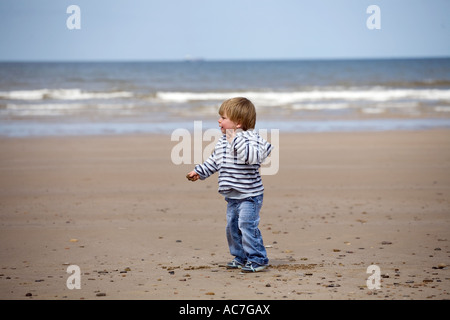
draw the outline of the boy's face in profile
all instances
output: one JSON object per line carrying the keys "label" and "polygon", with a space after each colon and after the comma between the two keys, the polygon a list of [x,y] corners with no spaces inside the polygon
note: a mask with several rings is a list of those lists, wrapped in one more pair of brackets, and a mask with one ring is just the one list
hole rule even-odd
{"label": "boy's face in profile", "polygon": [[238,128],[240,128],[240,124],[238,124],[234,122],[227,117],[226,113],[223,113],[220,117],[218,121],[220,127],[223,134],[225,134],[228,129],[234,130]]}

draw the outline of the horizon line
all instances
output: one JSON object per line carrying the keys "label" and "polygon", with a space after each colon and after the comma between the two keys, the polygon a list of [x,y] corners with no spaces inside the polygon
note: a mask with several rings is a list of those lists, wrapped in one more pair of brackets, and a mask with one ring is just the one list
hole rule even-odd
{"label": "horizon line", "polygon": [[210,59],[201,57],[172,59],[78,59],[20,59],[16,60],[12,59],[0,59],[0,63],[136,63],[151,62],[164,63],[183,62],[187,63],[220,62],[281,62],[304,61],[351,61],[374,60],[413,60],[436,59],[450,59],[450,53],[449,55],[423,56],[404,56],[382,57],[316,57],[294,58],[250,58],[228,59],[223,58],[215,59]]}

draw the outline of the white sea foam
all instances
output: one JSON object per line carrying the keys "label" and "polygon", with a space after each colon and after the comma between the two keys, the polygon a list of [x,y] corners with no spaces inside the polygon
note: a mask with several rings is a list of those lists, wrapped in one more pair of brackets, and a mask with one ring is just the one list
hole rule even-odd
{"label": "white sea foam", "polygon": [[76,114],[87,113],[92,113],[99,112],[104,115],[107,114],[121,115],[134,114],[131,110],[135,106],[132,104],[93,104],[95,105],[79,103],[57,103],[47,104],[43,103],[33,104],[7,104],[5,108],[0,110],[0,115],[19,116],[59,116]]}
{"label": "white sea foam", "polygon": [[80,89],[40,89],[36,90],[17,90],[0,92],[0,99],[17,100],[42,100],[46,99],[65,100],[77,100],[100,99],[128,98],[133,96],[132,92],[123,91],[111,92],[92,92],[84,91]]}
{"label": "white sea foam", "polygon": [[232,97],[243,96],[248,98],[258,105],[263,106],[277,106],[289,104],[295,104],[330,100],[380,102],[384,102],[396,100],[439,100],[450,101],[450,89],[392,89],[376,87],[376,88],[353,90],[318,90],[287,92],[255,92],[251,91],[243,92],[157,92],[156,97],[161,100],[169,102],[182,103],[197,101],[222,101]]}
{"label": "white sea foam", "polygon": [[385,112],[387,110],[384,108],[363,108],[362,111],[363,113],[368,114],[381,114]]}
{"label": "white sea foam", "polygon": [[73,104],[7,104],[6,107],[7,110],[71,110],[82,109],[86,107],[86,105],[82,104],[75,104],[71,103]]}
{"label": "white sea foam", "polygon": [[450,112],[450,106],[438,106],[433,109],[437,112]]}
{"label": "white sea foam", "polygon": [[304,103],[306,104],[293,104],[291,107],[292,109],[297,110],[339,110],[346,109],[351,107],[351,105],[347,103],[318,103],[314,104],[308,103]]}

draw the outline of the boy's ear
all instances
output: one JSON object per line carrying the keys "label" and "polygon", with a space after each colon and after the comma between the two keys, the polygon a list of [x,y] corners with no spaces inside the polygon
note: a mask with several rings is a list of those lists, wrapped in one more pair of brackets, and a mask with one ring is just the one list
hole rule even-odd
{"label": "boy's ear", "polygon": [[241,128],[241,124],[240,123],[236,125],[236,128]]}

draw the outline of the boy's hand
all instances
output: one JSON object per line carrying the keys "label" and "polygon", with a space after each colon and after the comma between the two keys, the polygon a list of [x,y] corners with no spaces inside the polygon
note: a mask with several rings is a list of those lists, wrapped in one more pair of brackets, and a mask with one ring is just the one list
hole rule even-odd
{"label": "boy's hand", "polygon": [[196,181],[201,177],[194,171],[190,171],[192,172],[189,172],[186,176],[187,179],[194,182],[195,181]]}

